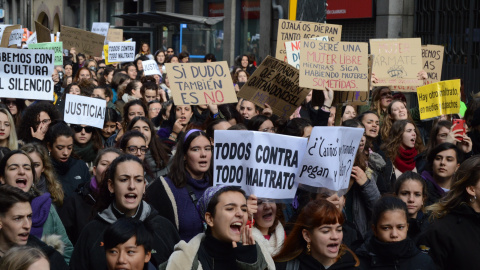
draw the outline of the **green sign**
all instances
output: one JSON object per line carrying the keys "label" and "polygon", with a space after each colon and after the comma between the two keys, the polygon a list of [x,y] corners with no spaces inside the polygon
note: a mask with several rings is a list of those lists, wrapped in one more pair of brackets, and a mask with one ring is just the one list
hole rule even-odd
{"label": "green sign", "polygon": [[42,43],[30,44],[28,45],[28,49],[38,49],[53,50],[55,59],[54,60],[54,64],[55,66],[59,65],[63,65],[63,42],[50,42],[46,43]]}

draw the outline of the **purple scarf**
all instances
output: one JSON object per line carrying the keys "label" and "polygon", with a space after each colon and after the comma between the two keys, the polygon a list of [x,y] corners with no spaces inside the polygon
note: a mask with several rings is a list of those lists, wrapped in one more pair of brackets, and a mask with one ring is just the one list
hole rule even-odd
{"label": "purple scarf", "polygon": [[31,205],[33,214],[32,217],[32,227],[30,233],[40,239],[43,233],[43,226],[47,219],[48,218],[52,200],[51,201],[50,193],[47,192],[33,199]]}

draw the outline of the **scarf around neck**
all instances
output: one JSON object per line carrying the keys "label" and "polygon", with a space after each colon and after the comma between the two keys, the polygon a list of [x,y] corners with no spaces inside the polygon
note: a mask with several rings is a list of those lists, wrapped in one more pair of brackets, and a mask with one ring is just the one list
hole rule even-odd
{"label": "scarf around neck", "polygon": [[414,148],[409,149],[405,149],[401,145],[398,150],[398,154],[394,162],[395,167],[401,172],[403,173],[406,171],[411,171],[415,168],[416,164],[415,160],[414,159],[416,155],[417,157],[418,151]]}

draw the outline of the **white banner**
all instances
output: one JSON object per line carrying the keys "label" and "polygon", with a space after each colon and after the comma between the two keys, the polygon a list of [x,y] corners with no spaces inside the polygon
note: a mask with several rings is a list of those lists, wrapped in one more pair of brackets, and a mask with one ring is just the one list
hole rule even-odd
{"label": "white banner", "polygon": [[54,84],[52,80],[52,74],[54,67],[54,52],[51,50],[21,50],[13,48],[0,48],[0,97],[16,98],[23,99],[53,100],[53,96]]}
{"label": "white banner", "polygon": [[66,96],[64,114],[64,119],[66,123],[85,125],[96,127],[102,129],[104,125],[105,114],[106,106],[106,101],[102,99],[88,97],[77,95],[67,94]]}
{"label": "white banner", "polygon": [[29,44],[36,44],[37,42],[37,35],[35,31],[27,40],[26,42],[27,46]]}
{"label": "white banner", "polygon": [[295,195],[298,185],[295,180],[301,164],[307,142],[306,138],[297,137],[254,131],[234,131],[216,130],[215,134],[214,157],[214,185],[228,185],[241,186],[248,195],[253,194],[260,198],[277,199],[293,199]]}
{"label": "white banner", "polygon": [[108,54],[108,62],[131,62],[135,60],[135,51],[136,43],[134,42],[109,42],[108,47],[109,45]]}
{"label": "white banner", "polygon": [[[287,57],[287,62],[294,67],[298,69],[300,68],[300,46],[301,40],[296,40],[294,41],[289,41],[285,42],[286,53]],[[314,40],[329,41],[328,36],[321,36],[323,37],[318,37],[312,38],[310,38]]]}
{"label": "white banner", "polygon": [[346,193],[350,179],[351,171],[359,145],[361,139],[364,133],[364,128],[336,127],[321,127],[317,126],[313,128],[303,160],[300,164],[300,170],[297,179],[299,184],[304,184],[309,186],[326,188],[338,192],[340,196]]}
{"label": "white banner", "polygon": [[93,22],[91,32],[94,33],[102,35],[106,37],[107,35],[110,23],[106,22]]}
{"label": "white banner", "polygon": [[22,29],[16,29],[12,31],[10,35],[9,40],[8,46],[16,45],[18,47],[22,46],[21,45],[22,39],[24,32],[24,30]]}
{"label": "white banner", "polygon": [[156,74],[161,75],[158,65],[155,60],[149,60],[145,61],[142,61],[142,63],[145,77],[146,76],[154,75]]}

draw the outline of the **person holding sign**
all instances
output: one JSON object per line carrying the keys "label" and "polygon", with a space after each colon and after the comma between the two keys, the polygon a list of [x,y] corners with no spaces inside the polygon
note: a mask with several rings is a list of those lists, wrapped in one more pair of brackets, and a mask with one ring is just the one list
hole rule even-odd
{"label": "person holding sign", "polygon": [[388,105],[393,101],[393,96],[392,92],[389,87],[381,86],[380,87],[376,87],[372,92],[372,102],[370,108],[370,110],[376,112],[380,117],[380,124],[383,124],[383,122]]}
{"label": "person holding sign", "polygon": [[358,267],[359,261],[355,254],[346,246],[342,244],[343,236],[342,225],[345,220],[342,214],[334,204],[322,199],[309,202],[303,209],[296,222],[292,231],[287,238],[280,252],[274,258],[276,269],[281,270],[293,269],[297,270],[310,269],[350,269]]}
{"label": "person holding sign", "polygon": [[238,187],[232,186],[216,186],[208,188],[198,201],[196,215],[201,217],[207,227],[206,232],[197,235],[187,243],[184,240],[177,244],[176,249],[167,262],[159,266],[159,270],[179,270],[190,269],[194,270],[205,269],[217,270],[222,269],[234,269],[257,270],[275,269],[274,264],[269,255],[263,253],[253,237],[251,225],[247,225],[247,202],[244,191]]}

